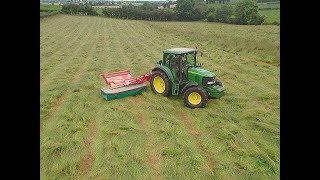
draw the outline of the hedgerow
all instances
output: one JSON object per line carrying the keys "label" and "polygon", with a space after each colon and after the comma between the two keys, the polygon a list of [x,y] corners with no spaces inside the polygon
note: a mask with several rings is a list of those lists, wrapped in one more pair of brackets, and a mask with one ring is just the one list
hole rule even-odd
{"label": "hedgerow", "polygon": [[[252,0],[244,0],[233,3],[218,4],[212,3],[207,4],[201,0],[177,0],[177,6],[172,9],[165,5],[165,8],[159,9],[156,5],[149,2],[145,3],[140,6],[135,6],[130,4],[122,6],[118,8],[104,8],[102,12],[103,16],[114,18],[131,19],[143,20],[164,21],[171,21],[175,20],[180,21],[191,21],[206,20],[210,22],[220,22],[222,23],[259,25],[264,23],[265,17],[260,15],[258,6],[256,2]],[[71,14],[98,15],[96,11],[91,5],[87,4],[67,4],[63,6],[61,11],[62,13]]]}

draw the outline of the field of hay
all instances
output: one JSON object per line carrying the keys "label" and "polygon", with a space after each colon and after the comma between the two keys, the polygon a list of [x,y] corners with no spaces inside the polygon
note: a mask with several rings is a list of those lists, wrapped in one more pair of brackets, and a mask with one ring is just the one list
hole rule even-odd
{"label": "field of hay", "polygon": [[[100,17],[57,15],[40,20],[41,28],[40,32],[41,70],[40,78],[41,92],[41,138],[40,143],[41,159],[41,179],[73,179],[78,178],[111,179],[228,179],[248,178],[279,179],[280,169],[280,136],[279,97],[280,51],[279,26],[252,26],[197,22],[158,22],[112,19]],[[152,93],[149,86],[147,92],[141,95],[113,101],[106,101],[100,97],[100,88],[106,86],[100,73],[129,69],[135,77],[148,72],[154,67],[155,62],[162,59],[162,50],[173,47],[196,47],[205,53],[199,59],[205,69],[214,71],[223,82],[228,93],[220,99],[210,100],[205,108],[197,109],[189,109],[184,106],[182,98],[178,97],[167,98]]]}

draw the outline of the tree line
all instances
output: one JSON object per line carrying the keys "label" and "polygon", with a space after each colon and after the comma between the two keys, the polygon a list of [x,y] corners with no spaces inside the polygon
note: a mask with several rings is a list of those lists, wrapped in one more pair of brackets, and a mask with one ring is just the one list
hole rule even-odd
{"label": "tree line", "polygon": [[264,23],[264,17],[258,13],[259,9],[257,3],[252,0],[246,0],[238,1],[234,3],[223,3],[219,4],[211,3],[207,4],[207,3],[201,0],[177,0],[177,5],[175,9],[166,8],[162,9],[158,9],[150,3],[146,3],[141,6],[136,6],[128,5],[113,9],[111,8],[105,8],[103,11],[103,15],[109,17],[115,18],[132,19],[148,20],[169,21],[173,20],[178,21],[191,21],[206,20],[210,22],[217,22],[237,24],[249,24],[258,25]]}
{"label": "tree line", "polygon": [[[102,12],[103,16],[114,18],[131,19],[143,20],[164,21],[194,21],[203,20],[211,22],[218,22],[236,24],[246,24],[259,25],[263,23],[265,18],[258,13],[259,9],[256,1],[252,0],[244,0],[238,1],[234,3],[209,3],[202,0],[177,0],[177,4],[175,8],[169,8],[169,5],[164,6],[159,10],[157,5],[149,2],[145,2],[144,4],[139,6],[129,5],[124,5],[119,8],[104,8]],[[67,4],[63,6],[61,12],[69,14],[74,14],[97,15],[97,13],[93,7],[87,4],[83,5],[83,4],[78,5],[76,4]]]}
{"label": "tree line", "polygon": [[140,6],[126,5],[125,5],[120,8],[105,8],[102,12],[104,16],[115,18],[130,19],[147,20],[162,21],[168,21],[177,20],[175,11],[174,10],[169,8],[159,9],[151,3],[147,2]]}
{"label": "tree line", "polygon": [[67,14],[75,14],[92,15],[98,15],[98,14],[94,8],[89,4],[64,4],[62,7],[61,12]]}

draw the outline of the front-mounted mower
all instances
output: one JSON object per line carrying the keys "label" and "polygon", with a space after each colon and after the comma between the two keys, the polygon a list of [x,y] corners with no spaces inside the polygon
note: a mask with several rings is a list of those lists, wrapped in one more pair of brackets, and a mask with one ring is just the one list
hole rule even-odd
{"label": "front-mounted mower", "polygon": [[186,106],[190,108],[197,108],[205,106],[209,98],[219,98],[224,94],[225,90],[221,82],[214,73],[201,68],[201,64],[197,64],[197,56],[198,52],[197,49],[185,48],[174,48],[172,49],[168,49],[163,52],[163,59],[157,62],[154,69],[149,73],[136,78],[132,77],[129,71],[125,71],[113,73],[102,74],[103,77],[110,86],[110,88],[105,88],[101,89],[102,96],[107,100],[117,99],[129,96],[140,94],[146,90],[146,82],[149,81],[151,88],[156,94],[160,94],[164,96],[177,95],[182,95]]}

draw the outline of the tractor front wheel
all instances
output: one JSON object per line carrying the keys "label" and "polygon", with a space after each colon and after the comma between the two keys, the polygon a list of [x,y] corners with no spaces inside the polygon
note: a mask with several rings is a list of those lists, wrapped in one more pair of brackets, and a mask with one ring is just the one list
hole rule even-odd
{"label": "tractor front wheel", "polygon": [[206,104],[208,100],[208,94],[203,88],[195,86],[192,86],[185,91],[183,95],[184,102],[186,106],[193,109],[193,108],[197,108],[204,107]]}
{"label": "tractor front wheel", "polygon": [[151,88],[155,93],[164,95],[165,96],[169,96],[171,91],[171,86],[170,81],[166,74],[159,70],[155,70],[157,71],[152,72],[150,81],[151,87]]}

